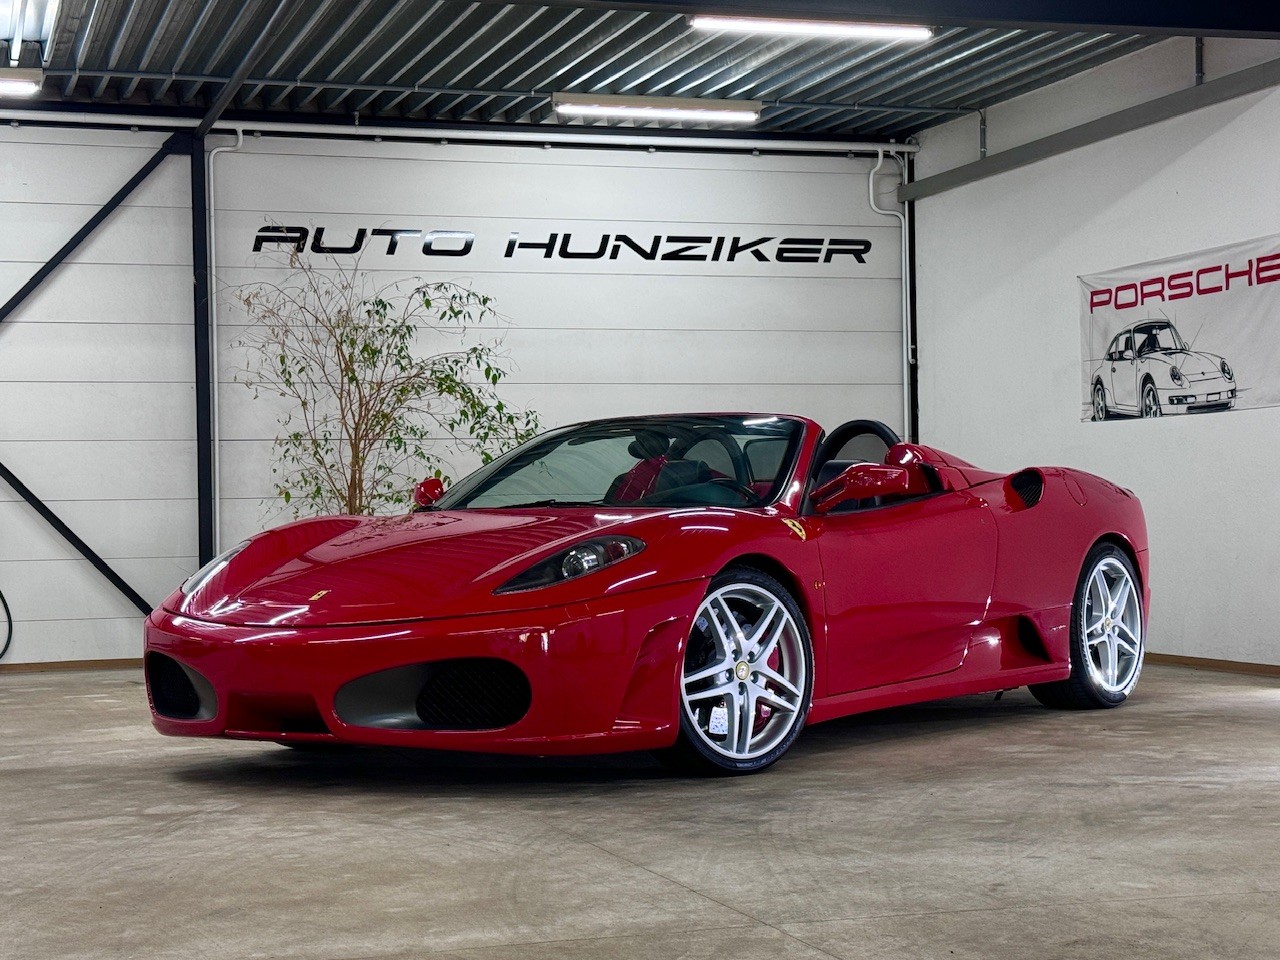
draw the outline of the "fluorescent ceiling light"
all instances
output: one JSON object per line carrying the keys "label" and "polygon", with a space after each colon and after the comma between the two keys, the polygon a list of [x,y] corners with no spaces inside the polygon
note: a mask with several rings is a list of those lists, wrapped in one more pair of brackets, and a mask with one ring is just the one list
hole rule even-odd
{"label": "fluorescent ceiling light", "polygon": [[552,96],[553,106],[558,115],[569,117],[629,119],[643,121],[663,120],[738,124],[753,123],[758,121],[763,104],[759,101],[702,99],[697,98],[656,97],[558,93]]}
{"label": "fluorescent ceiling light", "polygon": [[689,18],[689,23],[693,28],[725,32],[818,37],[866,39],[892,41],[923,41],[932,38],[932,29],[924,26],[899,24],[748,18],[697,15]]}
{"label": "fluorescent ceiling light", "polygon": [[43,71],[39,69],[26,69],[0,68],[0,97],[31,97],[36,95],[40,92],[43,82]]}

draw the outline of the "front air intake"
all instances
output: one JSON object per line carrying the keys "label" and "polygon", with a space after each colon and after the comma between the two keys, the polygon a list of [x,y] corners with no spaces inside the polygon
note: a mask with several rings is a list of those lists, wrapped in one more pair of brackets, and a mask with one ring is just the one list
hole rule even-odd
{"label": "front air intake", "polygon": [[494,729],[513,725],[526,714],[531,704],[531,687],[524,673],[512,663],[494,658],[461,658],[433,663],[416,699],[416,712],[425,728],[443,730],[475,730]]}
{"label": "front air intake", "polygon": [[163,654],[153,651],[146,655],[144,668],[147,686],[156,713],[167,718],[177,720],[202,720],[211,718],[215,714],[216,702],[212,687],[204,677],[192,669]]}
{"label": "front air intake", "polygon": [[1009,486],[1023,508],[1029,508],[1035,506],[1041,499],[1044,483],[1042,475],[1036,470],[1026,469],[1012,476],[1009,481]]}

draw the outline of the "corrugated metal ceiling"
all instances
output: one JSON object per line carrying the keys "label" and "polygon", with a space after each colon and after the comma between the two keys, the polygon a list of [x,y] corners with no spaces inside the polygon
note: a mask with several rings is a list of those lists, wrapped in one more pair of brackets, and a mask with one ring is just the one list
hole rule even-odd
{"label": "corrugated metal ceiling", "polygon": [[[756,131],[858,138],[901,138],[962,111],[977,110],[1156,42],[1159,37],[942,27],[926,44],[754,37],[693,31],[683,16],[626,9],[440,0],[298,0],[229,109],[285,115],[359,115],[362,122],[389,119],[518,124],[556,124],[549,95],[558,91],[761,100],[768,104]],[[198,110],[215,98],[263,30],[277,4],[223,0],[63,0],[46,63],[45,99],[146,110],[159,107]]]}

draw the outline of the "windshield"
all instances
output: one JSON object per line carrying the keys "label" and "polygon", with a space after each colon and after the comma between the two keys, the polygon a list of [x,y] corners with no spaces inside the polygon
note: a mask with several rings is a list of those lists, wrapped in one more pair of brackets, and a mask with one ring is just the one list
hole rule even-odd
{"label": "windshield", "polygon": [[592,422],[551,432],[524,444],[463,480],[435,505],[439,509],[579,506],[584,505],[637,506],[760,506],[775,500],[791,472],[803,432],[802,422],[774,416],[674,416]]}
{"label": "windshield", "polygon": [[1137,354],[1141,356],[1152,352],[1165,351],[1185,350],[1186,346],[1174,327],[1169,323],[1137,326],[1134,330],[1134,339],[1137,346]]}

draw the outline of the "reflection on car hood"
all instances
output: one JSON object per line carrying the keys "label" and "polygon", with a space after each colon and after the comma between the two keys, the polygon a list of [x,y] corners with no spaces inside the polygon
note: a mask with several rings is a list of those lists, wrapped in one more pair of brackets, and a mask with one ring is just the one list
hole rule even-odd
{"label": "reflection on car hood", "polygon": [[455,616],[528,605],[527,598],[494,597],[492,591],[549,551],[630,519],[626,514],[576,510],[469,510],[430,512],[395,518],[335,517],[303,521],[261,534],[189,599],[175,593],[164,605],[174,613],[227,624],[263,626],[307,626],[340,625]]}

